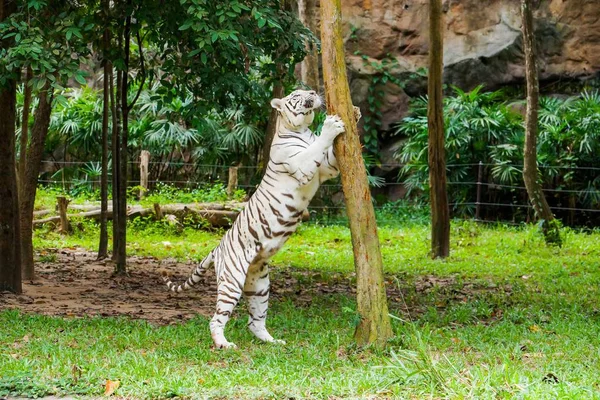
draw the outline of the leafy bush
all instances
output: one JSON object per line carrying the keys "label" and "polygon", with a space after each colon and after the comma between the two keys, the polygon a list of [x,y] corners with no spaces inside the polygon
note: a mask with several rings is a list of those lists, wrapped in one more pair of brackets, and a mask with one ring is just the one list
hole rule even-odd
{"label": "leafy bush", "polygon": [[[517,202],[524,204],[527,198],[523,189],[522,168],[524,138],[523,117],[512,108],[520,102],[510,104],[502,91],[485,92],[479,87],[468,93],[454,87],[454,96],[445,98],[444,104],[446,151],[450,201],[456,214],[469,214],[473,212],[473,205],[460,206],[460,203],[474,203],[479,161],[484,164],[483,177],[488,197],[496,202]],[[596,208],[600,205],[600,175],[593,168],[600,165],[600,94],[596,92],[584,92],[580,97],[564,99],[548,97],[541,98],[539,119],[538,158],[541,180],[545,189],[554,196],[548,199],[555,205],[573,207]],[[398,125],[396,133],[407,137],[407,141],[395,156],[404,164],[400,174],[409,191],[428,192],[427,140],[427,97],[420,97],[412,103],[412,114]],[[556,190],[566,190],[565,194],[561,194]]]}

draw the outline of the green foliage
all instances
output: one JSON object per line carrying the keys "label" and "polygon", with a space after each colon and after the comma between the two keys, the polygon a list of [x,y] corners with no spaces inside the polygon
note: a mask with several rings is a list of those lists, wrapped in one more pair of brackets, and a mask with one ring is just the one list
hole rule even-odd
{"label": "green foliage", "polygon": [[152,28],[148,30],[148,41],[160,44],[161,54],[161,75],[155,74],[160,80],[159,92],[167,98],[189,92],[195,96],[190,111],[195,115],[204,115],[214,109],[230,108],[232,104],[244,104],[249,108],[264,107],[263,98],[271,94],[270,85],[257,84],[256,75],[270,82],[274,79],[281,79],[276,66],[281,64],[289,77],[295,64],[304,57],[307,42],[316,40],[307,28],[303,26],[292,13],[283,9],[280,1],[262,0],[249,3],[236,0],[213,2],[201,0],[185,0],[173,2],[151,1],[137,12],[143,15]]}
{"label": "green foliage", "polygon": [[27,67],[31,67],[34,78],[28,84],[35,90],[41,90],[49,86],[60,90],[70,78],[85,85],[85,75],[80,66],[86,63],[90,50],[88,43],[92,40],[95,25],[92,17],[85,6],[76,6],[70,2],[58,1],[30,0],[18,2],[18,11],[0,23],[0,38],[13,41],[9,47],[0,49],[0,85],[4,85],[7,79],[19,80],[22,70]]}
{"label": "green foliage", "polygon": [[102,105],[100,92],[84,85],[79,88],[73,88],[65,90],[59,95],[61,99],[54,105],[45,149],[50,152],[66,143],[68,147],[67,151],[76,159],[90,159],[100,152],[100,143],[102,124]]}
{"label": "green foliage", "polygon": [[[483,182],[511,186],[523,186],[522,173],[524,133],[522,116],[511,110],[515,103],[509,105],[502,91],[485,92],[479,87],[468,93],[454,87],[454,96],[445,97],[444,108],[446,133],[445,142],[448,169],[449,193],[451,203],[473,202],[475,187],[472,183],[477,181],[478,163],[482,161],[485,167]],[[586,168],[600,165],[599,153],[600,139],[600,95],[596,92],[584,92],[580,97],[563,100],[556,98],[542,98],[540,106],[538,149],[538,163],[540,170],[540,180],[545,188],[564,189],[571,191],[566,197],[576,197],[579,205],[592,208],[600,204],[600,180],[595,172]],[[412,103],[412,115],[404,119],[397,127],[397,133],[407,137],[407,141],[397,154],[397,158],[406,165],[401,169],[401,176],[410,191],[428,191],[427,141],[427,98],[421,96]],[[514,191],[500,187],[494,188],[506,199],[513,201],[516,195]],[[472,206],[463,207],[456,205],[455,212],[459,214],[471,214],[473,210]]]}
{"label": "green foliage", "polygon": [[[158,204],[179,203],[208,202],[224,202],[228,200],[226,188],[221,182],[216,184],[208,185],[194,189],[183,189],[164,184],[159,184],[143,199],[142,203],[149,204],[160,203]],[[243,190],[236,190],[233,200],[242,202],[246,195]]]}

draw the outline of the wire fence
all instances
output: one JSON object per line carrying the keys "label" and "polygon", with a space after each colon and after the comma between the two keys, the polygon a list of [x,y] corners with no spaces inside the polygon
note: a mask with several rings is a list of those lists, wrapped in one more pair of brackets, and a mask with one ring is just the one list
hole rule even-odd
{"label": "wire fence", "polygon": [[[529,203],[525,186],[520,182],[512,184],[504,182],[498,183],[481,171],[500,164],[474,163],[470,164],[447,164],[449,170],[456,167],[472,167],[480,170],[476,180],[447,182],[449,192],[460,191],[461,195],[458,200],[455,193],[451,193],[451,201],[449,205],[454,216],[483,222],[500,221],[507,223],[530,222],[533,218],[533,208]],[[227,185],[230,166],[201,164],[185,162],[150,162],[148,183],[150,190],[164,184],[189,190],[216,183]],[[559,218],[566,219],[569,224],[600,225],[600,188],[589,185],[582,189],[563,187],[544,187],[543,191],[548,195],[551,209]],[[100,184],[100,162],[60,161],[44,161],[39,181],[42,185],[57,186],[67,191],[77,188],[98,189]],[[341,193],[342,187],[338,180],[324,183],[308,210],[319,219],[330,222],[344,217],[345,207]],[[380,200],[374,206],[383,222],[394,222],[402,213],[409,214],[420,207],[423,215],[427,214],[427,207],[424,203],[394,202],[386,204]],[[260,180],[260,166],[236,166],[237,187],[252,195]],[[406,188],[406,182],[398,181],[397,174],[389,176],[379,186],[372,189],[374,197],[395,201],[397,196],[390,199],[390,191],[394,188]],[[540,169],[583,171],[600,179],[600,167],[554,166],[539,165]],[[129,166],[129,187],[140,186],[139,161],[130,161]],[[378,164],[366,166],[380,170],[396,171],[404,166],[400,164]],[[521,169],[523,165],[511,165],[504,164],[500,166]],[[413,182],[412,186],[419,185],[426,186],[427,182]],[[109,170],[109,185],[111,177]]]}

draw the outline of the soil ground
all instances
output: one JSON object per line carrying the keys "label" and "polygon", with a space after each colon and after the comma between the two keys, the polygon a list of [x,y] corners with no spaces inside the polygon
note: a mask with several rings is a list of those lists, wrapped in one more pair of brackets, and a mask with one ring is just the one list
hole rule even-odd
{"label": "soil ground", "polygon": [[[203,279],[195,288],[179,294],[168,292],[160,274],[165,269],[175,282],[183,282],[194,268],[195,263],[182,263],[172,259],[159,260],[152,257],[128,257],[128,275],[115,277],[111,260],[97,261],[95,253],[76,248],[45,251],[42,258],[36,265],[37,277],[35,281],[24,282],[22,294],[0,293],[0,309],[15,308],[27,313],[69,317],[99,316],[106,317],[124,316],[136,319],[142,319],[158,325],[176,324],[190,319],[199,314],[210,318],[214,312],[216,293],[216,281],[213,270],[209,269]],[[355,274],[323,274],[317,271],[299,271],[289,268],[275,268],[271,274],[271,297],[275,299],[287,298],[300,307],[309,305],[315,296],[334,294],[355,295]],[[412,296],[422,298],[425,293],[435,291],[447,301],[465,302],[466,298],[481,292],[496,291],[501,288],[495,285],[458,282],[452,277],[438,277],[424,274],[411,283],[403,282],[404,287],[398,288],[396,278],[388,276],[387,293],[391,308],[402,314],[407,310],[406,299],[411,314],[419,315],[426,307]],[[502,287],[503,293],[510,292],[510,287]]]}
{"label": "soil ground", "polygon": [[[180,263],[173,259],[158,260],[152,257],[128,257],[128,274],[124,276],[113,276],[113,263],[109,260],[97,261],[95,253],[75,248],[50,251],[42,257],[53,261],[41,261],[36,264],[37,280],[23,283],[23,294],[0,293],[0,309],[16,308],[28,313],[70,317],[97,316],[109,317],[124,316],[145,320],[160,325],[177,323],[192,318],[197,315],[213,316],[216,296],[216,281],[213,270],[209,269],[201,282],[193,289],[180,294],[169,293],[163,282],[161,272],[166,269],[174,282],[184,282],[196,265],[192,263]],[[307,305],[315,294],[354,292],[348,283],[325,283],[314,282],[307,286],[289,272],[277,270],[272,273],[272,298],[288,296],[296,303]]]}

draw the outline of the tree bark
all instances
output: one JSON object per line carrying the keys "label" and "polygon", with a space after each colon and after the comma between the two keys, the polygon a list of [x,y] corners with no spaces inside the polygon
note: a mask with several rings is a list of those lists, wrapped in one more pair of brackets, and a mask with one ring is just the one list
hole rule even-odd
{"label": "tree bark", "polygon": [[[110,84],[111,88],[110,98],[111,96],[111,102],[113,123],[112,136],[112,168],[113,172],[112,201],[113,210],[119,210],[120,196],[119,186],[121,182],[120,177],[121,170],[120,165],[120,154],[121,142],[120,138],[121,124],[121,102],[122,80],[122,72],[117,70],[117,78],[116,95],[113,90],[112,80]],[[112,260],[116,261],[120,246],[119,223],[119,213],[114,211],[113,220],[113,247]],[[121,48],[122,38],[119,36],[119,43],[118,47]]]}
{"label": "tree bark", "polygon": [[20,149],[18,169],[20,183],[19,187],[21,199],[22,197],[22,183],[25,179],[25,173],[27,162],[27,149],[29,138],[29,118],[31,103],[32,90],[28,82],[32,79],[33,75],[31,68],[27,66],[24,82],[24,100],[21,125]]}
{"label": "tree bark", "polygon": [[529,198],[537,217],[543,221],[542,230],[547,243],[561,244],[560,232],[538,180],[537,153],[538,114],[539,96],[539,89],[538,72],[533,23],[533,15],[531,7],[531,0],[521,0],[522,29],[525,58],[525,66],[527,89],[527,102],[525,124],[525,136],[523,177]]}
{"label": "tree bark", "polygon": [[62,234],[68,234],[70,230],[70,226],[67,212],[69,201],[66,197],[57,197],[57,204],[59,215],[60,225],[59,232]]}
{"label": "tree bark", "polygon": [[[99,246],[97,258],[100,260],[108,257],[108,245],[107,218],[106,214],[108,209],[108,137],[109,122],[111,82],[112,76],[112,65],[107,56],[110,45],[110,30],[106,28],[103,34],[103,80],[103,103],[102,140],[102,151],[101,162],[102,166],[100,196],[101,194],[101,207],[100,230]],[[108,18],[108,1],[104,0],[104,7],[107,20]]]}
{"label": "tree bark", "polygon": [[127,16],[126,19],[123,39],[124,53],[124,69],[121,73],[121,92],[117,95],[121,96],[120,108],[119,112],[122,114],[119,150],[118,187],[117,197],[119,197],[118,205],[114,209],[118,218],[113,222],[117,224],[118,246],[114,250],[115,274],[124,274],[127,272],[126,265],[126,247],[127,225],[127,165],[128,157],[127,153],[128,139],[128,117],[129,113],[128,98],[128,80],[130,53],[131,25],[131,16]]}
{"label": "tree bark", "polygon": [[[270,155],[270,150],[272,142],[276,132],[277,126],[277,120],[278,114],[276,109],[271,108],[267,125],[265,137],[263,144],[262,153],[262,163],[261,167],[262,171],[262,175],[264,175],[269,161]],[[273,98],[280,98],[284,97],[284,90],[283,85],[280,80],[279,80],[274,83],[273,90]]]}
{"label": "tree bark", "polygon": [[432,258],[446,258],[449,254],[449,237],[450,233],[449,210],[447,191],[446,166],[444,142],[443,95],[442,91],[443,77],[443,45],[442,22],[442,0],[430,0],[430,36],[428,90],[428,152],[430,187],[430,195],[432,226],[432,243]]}
{"label": "tree bark", "polygon": [[229,199],[232,199],[234,194],[237,189],[238,185],[238,168],[237,166],[235,167],[229,167],[228,172],[228,179],[227,194]]}
{"label": "tree bark", "polygon": [[345,123],[346,131],[335,140],[334,148],[341,172],[341,179],[350,225],[357,278],[357,305],[360,321],[356,329],[355,338],[360,345],[375,343],[382,346],[392,335],[383,276],[383,266],[375,217],[364,164],[361,152],[361,147],[349,91],[345,62],[341,20],[341,0],[321,0],[322,23],[321,32],[323,73],[328,113],[339,115]]}
{"label": "tree bark", "polygon": [[[305,85],[318,92],[320,91],[319,66],[318,50],[316,44],[310,44],[307,50],[307,55],[301,63],[301,80]],[[299,19],[313,34],[318,35],[319,28],[318,25],[318,0],[298,0]]]}
{"label": "tree bark", "polygon": [[[18,197],[17,178],[15,160],[15,133],[16,111],[16,80],[8,78],[0,87],[0,108],[2,115],[0,119],[0,247],[0,291],[22,292],[21,275],[21,254]],[[0,23],[16,11],[16,1],[0,0]],[[13,44],[11,38],[0,41],[0,48],[7,49]]]}
{"label": "tree bark", "polygon": [[30,142],[25,157],[27,161],[21,181],[20,202],[20,217],[21,239],[22,263],[22,278],[25,280],[31,280],[35,279],[34,257],[33,250],[33,226],[34,208],[39,174],[44,151],[45,143],[49,128],[52,108],[53,92],[49,82],[38,95],[38,105],[34,115],[34,124],[32,128]]}

